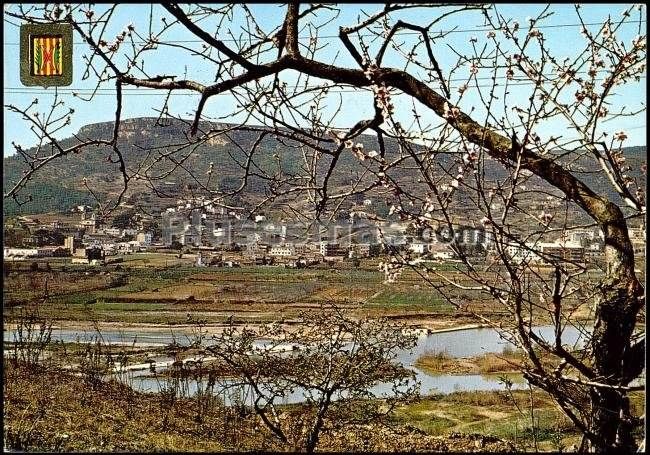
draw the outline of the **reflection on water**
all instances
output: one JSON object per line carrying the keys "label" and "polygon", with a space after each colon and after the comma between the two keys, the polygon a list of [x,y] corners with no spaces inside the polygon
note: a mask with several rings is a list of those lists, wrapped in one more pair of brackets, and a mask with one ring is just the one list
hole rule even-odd
{"label": "reflection on water", "polygon": [[[458,391],[479,391],[504,390],[505,388],[498,375],[441,375],[431,376],[418,371],[417,378],[420,382],[420,393],[424,395],[435,394],[446,394]],[[227,386],[228,392],[217,394],[227,406],[236,403],[252,404],[254,394],[250,391],[250,386],[237,384],[233,381],[223,380],[220,385]],[[163,387],[169,387],[175,380],[161,377],[155,379],[147,374],[139,375],[135,374],[129,380],[130,385],[136,390],[143,392],[157,392]],[[206,386],[206,380],[199,384],[195,379],[188,378],[178,381],[182,384],[177,386],[181,396],[192,396],[196,394],[200,386],[203,392]],[[292,404],[305,401],[304,390],[298,388],[281,400],[281,404]],[[391,384],[378,384],[370,390],[377,397],[387,397],[393,394]],[[512,389],[524,388],[527,384],[520,375],[510,373],[506,375],[513,383]],[[215,390],[221,389],[218,385]]]}
{"label": "reflection on water", "polygon": [[[414,370],[421,385],[421,394],[440,393],[444,394],[456,391],[477,391],[500,390],[506,388],[497,375],[430,375],[414,366],[415,361],[423,354],[429,352],[444,351],[452,357],[468,357],[491,353],[498,353],[512,344],[502,338],[496,330],[489,328],[481,328],[420,335],[417,344],[410,352],[405,350],[398,353],[397,362]],[[114,344],[144,344],[154,346],[164,346],[173,342],[188,345],[195,339],[190,332],[133,331],[123,330],[102,331],[101,336],[104,342]],[[137,390],[148,392],[154,392],[166,385],[167,379],[149,377],[148,371],[130,373],[129,383]],[[55,329],[52,334],[52,339],[68,342],[91,342],[97,335],[96,333],[62,329]],[[565,327],[562,337],[563,345],[578,346],[584,337],[576,327]],[[554,326],[541,326],[535,331],[548,342],[554,339]],[[284,403],[294,403],[304,401],[304,396],[302,390],[297,390],[285,398]],[[378,396],[384,396],[391,393],[391,385],[379,384],[372,391]],[[199,387],[196,381],[187,379],[184,394],[194,395]],[[526,387],[526,382],[520,378],[510,376],[513,381],[513,388]],[[237,401],[247,396],[246,386],[236,388]],[[10,331],[4,331],[4,341],[13,341],[13,333]],[[221,398],[227,403],[234,402],[231,396],[225,395]],[[211,338],[207,337],[202,344],[209,344]],[[257,344],[262,347],[266,342],[261,340]]]}
{"label": "reflection on water", "polygon": [[[444,351],[453,357],[470,357],[492,352],[502,352],[503,348],[512,344],[501,338],[498,332],[491,328],[478,328],[423,335],[419,337],[417,345],[412,352],[404,351],[400,353],[399,360],[405,364],[411,364],[420,356],[428,351]],[[113,344],[141,344],[165,346],[173,342],[183,345],[190,345],[196,338],[189,330],[171,330],[168,332],[126,329],[124,330],[101,330],[101,337],[103,342]],[[93,341],[99,336],[97,332],[80,330],[55,328],[52,332],[52,341],[75,342],[88,342]],[[572,346],[582,338],[578,329],[572,326],[567,326],[564,330],[562,336],[563,343]],[[548,341],[554,340],[553,326],[540,326],[535,330],[539,335]],[[5,342],[13,342],[14,330],[4,330],[3,337]],[[211,342],[210,337],[203,337],[202,344],[208,346]],[[265,342],[261,341],[258,345],[262,346]]]}
{"label": "reflection on water", "polygon": [[[502,338],[497,331],[491,328],[472,329],[422,335],[412,353],[403,352],[399,359],[403,364],[412,365],[418,357],[427,352],[445,351],[450,357],[471,357],[489,353],[501,353],[506,346],[514,347],[510,342]],[[562,339],[563,345],[575,346],[584,338],[576,327],[570,326],[563,331]],[[548,341],[554,340],[554,326],[539,326],[535,331],[539,336]]]}

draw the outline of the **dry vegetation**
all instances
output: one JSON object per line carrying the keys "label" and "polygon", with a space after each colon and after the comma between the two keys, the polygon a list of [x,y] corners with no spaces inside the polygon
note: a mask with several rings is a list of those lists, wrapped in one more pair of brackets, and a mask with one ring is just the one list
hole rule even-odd
{"label": "dry vegetation", "polygon": [[[501,353],[488,353],[478,356],[463,358],[454,358],[444,351],[439,351],[427,352],[418,358],[415,365],[419,368],[431,374],[489,374],[507,372],[520,372],[527,358],[523,352],[506,346]],[[552,359],[548,356],[540,355],[549,366]]]}
{"label": "dry vegetation", "polygon": [[[4,372],[4,401],[5,441],[17,450],[40,451],[195,451],[296,450],[296,446],[278,444],[260,422],[255,414],[241,407],[226,407],[215,401],[208,409],[199,410],[197,400],[179,398],[171,400],[163,394],[147,394],[137,393],[117,382],[103,382],[93,390],[82,378],[58,370],[8,365]],[[506,450],[512,446],[498,438],[471,434],[446,436],[429,434],[409,425],[395,423],[390,426],[372,425],[348,427],[344,430],[329,426],[322,439],[318,450],[341,451],[367,450],[378,451],[401,451],[405,447],[415,450],[456,451],[473,447],[475,440],[483,440],[485,450]],[[302,406],[289,406],[283,412],[283,419],[294,420],[294,445],[300,438],[302,417],[305,411]]]}
{"label": "dry vegetation", "polygon": [[[292,450],[290,446],[278,445],[253,413],[241,407],[226,407],[215,400],[208,406],[195,399],[184,398],[170,399],[168,395],[138,393],[115,381],[101,382],[94,390],[84,378],[52,368],[28,367],[7,362],[4,371],[4,440],[17,450],[66,451],[197,451]],[[403,451],[406,446],[411,450],[438,451],[501,451],[532,449],[534,431],[541,450],[566,450],[579,441],[578,433],[544,393],[535,390],[532,396],[536,416],[534,430],[527,411],[531,397],[527,391],[515,391],[510,394],[503,392],[464,392],[428,397],[400,407],[386,426],[351,426],[343,430],[328,426],[320,442],[319,451]],[[299,429],[303,410],[302,406],[288,406],[283,409],[285,419],[294,419]],[[637,412],[643,408],[643,394],[634,394],[632,404]]]}

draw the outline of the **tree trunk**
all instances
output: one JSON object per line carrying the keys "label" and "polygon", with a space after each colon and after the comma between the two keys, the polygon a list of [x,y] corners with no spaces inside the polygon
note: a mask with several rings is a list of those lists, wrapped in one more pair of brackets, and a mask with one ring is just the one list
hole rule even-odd
{"label": "tree trunk", "polygon": [[[602,284],[600,301],[596,308],[596,318],[592,339],[594,358],[594,369],[601,382],[613,385],[626,385],[625,362],[626,354],[630,347],[630,341],[636,320],[637,310],[640,304],[634,280],[628,280],[627,283],[615,282],[610,281]],[[629,410],[629,400],[624,390],[593,388],[591,392],[592,420],[590,429],[601,440],[590,440],[590,448],[592,452],[605,452],[614,449],[632,453],[636,449],[632,432],[633,428]],[[638,362],[643,362],[644,358],[639,358]]]}

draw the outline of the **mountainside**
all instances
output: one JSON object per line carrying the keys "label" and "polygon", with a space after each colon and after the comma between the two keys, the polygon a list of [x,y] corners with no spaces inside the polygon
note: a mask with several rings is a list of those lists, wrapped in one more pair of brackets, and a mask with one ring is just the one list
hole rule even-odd
{"label": "mountainside", "polygon": [[[246,164],[246,153],[258,138],[260,132],[237,130],[216,138],[205,144],[185,146],[174,153],[175,167],[168,158],[161,157],[187,143],[188,124],[175,120],[157,126],[155,118],[136,118],[124,120],[121,125],[120,146],[128,169],[154,178],[153,182],[157,190],[168,187],[172,181],[185,188],[196,188],[196,180],[189,174],[188,169],[201,181],[206,181],[210,163],[215,163],[210,185],[217,185],[219,189],[233,190],[241,184],[242,167]],[[103,197],[116,194],[121,188],[122,183],[118,165],[110,163],[111,148],[107,146],[88,147],[84,152],[63,157],[53,162],[30,182],[25,193],[33,195],[33,200],[19,207],[12,201],[4,200],[4,215],[66,210],[76,205],[92,203],[92,198],[82,184],[82,178],[86,177],[89,185],[95,193]],[[280,169],[284,178],[304,178],[306,174],[305,157],[302,149],[293,141],[269,135],[260,142],[251,166],[253,174],[267,173],[274,176]],[[330,188],[345,187],[357,179],[364,169],[360,161],[351,152],[344,152],[338,160],[336,170],[330,181]],[[573,167],[589,171],[578,175],[597,191],[616,197],[610,186],[589,159],[584,165],[574,163]],[[143,202],[147,204],[171,204],[160,200],[152,189],[141,181],[133,181],[128,194],[130,202]],[[16,155],[4,158],[4,173],[3,186],[5,193],[19,178],[27,165]],[[256,204],[268,191],[268,184],[253,175],[247,182],[245,191],[237,202],[247,204]],[[110,139],[113,129],[113,121],[83,126],[76,136],[82,139]],[[633,168],[632,174],[642,179],[645,187],[645,176],[639,173],[640,165],[646,161],[646,147],[632,147],[624,150],[627,161]],[[390,176],[401,180],[408,186],[417,186],[416,175],[412,168],[415,163],[406,161],[400,170],[391,172]],[[454,173],[459,154],[439,154],[436,160],[440,172]],[[498,163],[486,161],[486,174],[490,179],[499,180],[505,176],[506,170]],[[399,155],[399,145],[389,137],[386,141],[387,160]],[[356,140],[363,143],[366,150],[378,149],[376,136],[364,135]],[[317,173],[317,179],[321,182],[330,162],[331,157],[324,157]],[[61,141],[64,148],[76,144],[79,140],[73,137]],[[203,123],[203,129],[222,125]]]}
{"label": "mountainside", "polygon": [[[119,146],[128,169],[152,177],[157,190],[165,192],[171,181],[183,188],[198,186],[194,176],[205,183],[210,163],[215,163],[210,185],[223,190],[233,190],[242,184],[243,167],[246,161],[246,153],[254,144],[260,133],[256,131],[232,131],[226,136],[219,136],[202,145],[184,147],[172,154],[179,166],[174,166],[170,160],[161,156],[187,143],[188,124],[178,121],[167,121],[164,126],[156,125],[156,118],[139,118],[122,121]],[[25,192],[33,195],[34,200],[19,208],[11,201],[5,202],[4,213],[34,213],[65,208],[43,196],[53,190],[70,191],[69,207],[80,204],[87,192],[82,184],[82,178],[86,177],[89,186],[97,193],[108,195],[114,194],[122,188],[122,178],[117,164],[110,163],[111,148],[107,146],[87,147],[82,153],[65,156],[54,161],[30,182]],[[281,169],[282,177],[304,178],[308,171],[303,152],[295,141],[268,135],[258,144],[250,170],[252,174],[238,203],[254,204],[268,192],[268,184],[254,174],[275,175]],[[361,169],[358,159],[351,153],[346,152],[341,155],[329,185],[333,188],[355,181]],[[26,166],[18,155],[4,158],[4,192],[20,178]],[[113,121],[83,126],[77,135],[81,139],[110,139],[113,131]],[[153,190],[142,182],[132,180],[129,193],[135,200],[145,198],[153,203],[158,199]],[[362,142],[367,149],[378,148],[376,136],[364,135],[356,140]],[[387,159],[396,155],[398,148],[395,141],[386,139]],[[329,156],[322,158],[318,171],[321,180],[331,160]],[[75,137],[61,141],[63,147],[69,147],[79,142]],[[203,123],[201,129],[229,126]],[[440,161],[452,167],[451,158],[445,157]]]}

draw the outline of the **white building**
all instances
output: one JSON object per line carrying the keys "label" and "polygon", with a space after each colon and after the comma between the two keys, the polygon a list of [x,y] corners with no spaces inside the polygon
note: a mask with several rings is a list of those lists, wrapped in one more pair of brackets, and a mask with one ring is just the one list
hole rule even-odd
{"label": "white building", "polygon": [[101,246],[106,256],[107,255],[108,256],[117,254],[118,248],[118,246],[114,243],[103,243]]}
{"label": "white building", "polygon": [[427,254],[431,257],[437,259],[452,259],[455,255],[448,244],[438,242],[432,243],[427,243],[418,242],[410,244],[409,249],[414,253],[422,255]]}
{"label": "white building", "polygon": [[198,246],[201,242],[200,235],[197,229],[193,225],[188,225],[183,232],[180,237],[180,243],[185,246]]}
{"label": "white building", "polygon": [[293,246],[281,245],[276,245],[271,247],[268,254],[271,256],[291,256],[295,254],[295,249]]}
{"label": "white building", "polygon": [[122,235],[122,230],[119,228],[106,228],[101,231],[105,234],[113,236],[118,237]]}
{"label": "white building", "polygon": [[633,228],[629,228],[628,230],[628,234],[630,238],[632,241],[637,240],[641,240],[645,241],[646,237],[646,231],[645,226],[638,226],[640,227]]}
{"label": "white building", "polygon": [[320,254],[325,257],[338,256],[347,256],[348,254],[347,249],[339,245],[339,244],[322,241],[320,244]]}
{"label": "white building", "polygon": [[295,254],[297,255],[305,253],[308,249],[307,244],[303,243],[296,243],[286,242],[284,243],[285,247],[292,248]]}
{"label": "white building", "polygon": [[440,250],[438,251],[432,252],[431,256],[435,259],[442,259],[446,260],[449,259],[453,259],[454,255],[454,253],[450,250]]}
{"label": "white building", "polygon": [[41,248],[15,248],[5,247],[3,250],[5,258],[21,259],[28,258],[38,257],[42,257],[47,256],[48,250]]}
{"label": "white building", "polygon": [[139,242],[135,241],[132,241],[128,242],[120,242],[116,244],[118,251],[128,254],[133,253],[140,251],[140,246]]}
{"label": "white building", "polygon": [[580,243],[559,240],[552,242],[528,242],[524,245],[512,243],[507,246],[506,250],[513,262],[520,263],[526,261],[531,262],[544,260],[539,253],[571,261],[581,261],[584,257],[584,249]]}
{"label": "white building", "polygon": [[589,245],[588,250],[593,251],[601,251],[602,249],[602,244],[599,242],[594,242]]}
{"label": "white building", "polygon": [[592,241],[596,236],[596,232],[593,230],[581,229],[576,230],[572,230],[566,233],[563,237],[558,240],[561,241],[567,241],[574,244],[581,244],[582,240],[587,240]]}
{"label": "white building", "polygon": [[142,245],[149,245],[152,243],[152,239],[153,239],[152,233],[148,232],[141,232],[136,235],[136,241],[137,241]]}
{"label": "white building", "polygon": [[536,245],[531,243],[527,243],[523,245],[519,243],[511,243],[506,246],[506,252],[514,263],[518,263],[536,261],[540,260],[542,258],[536,253],[530,249],[534,248],[540,249],[541,244]]}
{"label": "white building", "polygon": [[430,244],[417,242],[415,243],[411,243],[409,246],[409,250],[416,254],[423,254],[428,253],[430,248],[429,245]]}

